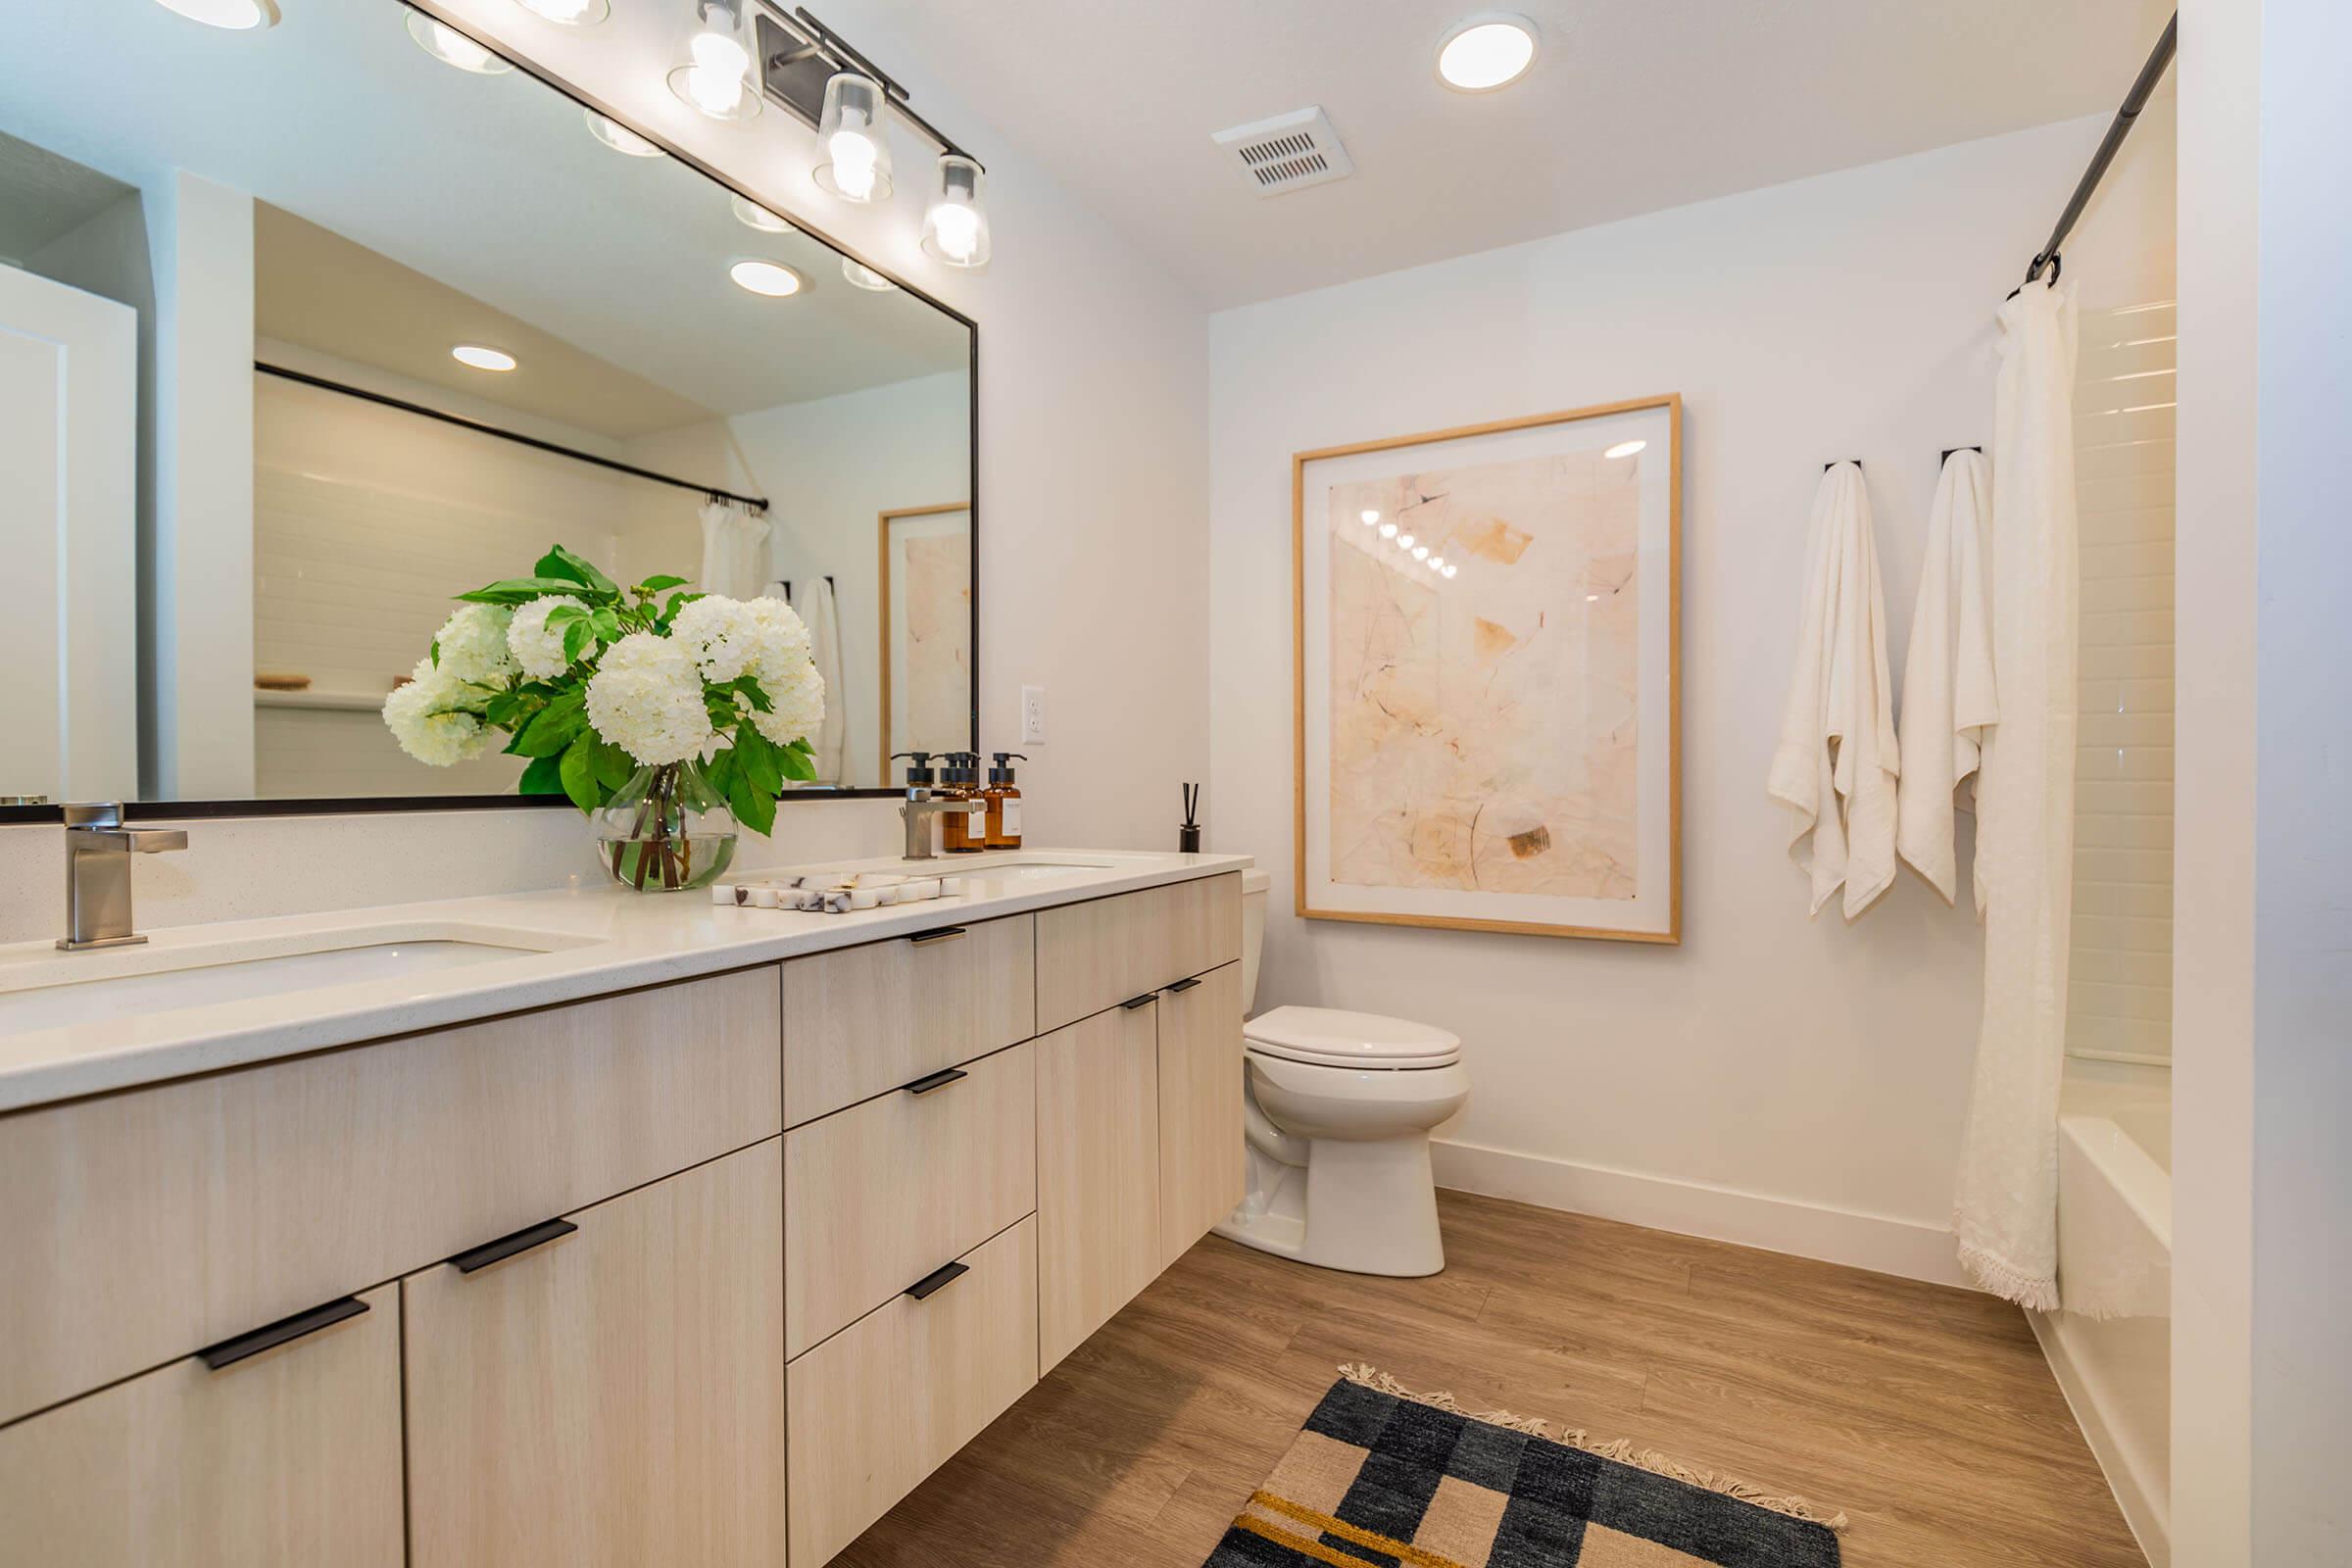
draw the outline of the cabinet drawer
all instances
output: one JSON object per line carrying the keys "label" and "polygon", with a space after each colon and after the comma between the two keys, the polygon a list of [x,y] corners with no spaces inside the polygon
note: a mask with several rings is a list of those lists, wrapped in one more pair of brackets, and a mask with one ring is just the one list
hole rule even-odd
{"label": "cabinet drawer", "polygon": [[1102,1009],[1240,958],[1242,940],[1241,875],[1235,872],[1041,911],[1037,915],[1036,1020],[1039,1031],[1049,1031]]}
{"label": "cabinet drawer", "polygon": [[984,1057],[792,1130],[785,1139],[787,1356],[795,1356],[1036,1208],[1036,1084],[1033,1046]]}
{"label": "cabinet drawer", "polygon": [[785,1461],[780,1141],[773,1139],[568,1215],[574,1229],[469,1272],[442,1263],[404,1280],[411,1556],[415,1568],[579,1568],[583,1565],[693,1564],[703,1568],[775,1568],[782,1563],[783,1505],[775,1484]]}
{"label": "cabinet drawer", "polygon": [[798,1568],[819,1568],[1037,1382],[1036,1221],[1026,1219],[959,1259],[970,1271],[922,1299],[903,1295],[793,1362],[787,1369],[789,1419],[789,1561]]}
{"label": "cabinet drawer", "polygon": [[786,1124],[794,1126],[1034,1035],[1034,927],[1031,915],[967,924],[946,924],[911,936],[788,960],[783,967],[783,1064]]}
{"label": "cabinet drawer", "polygon": [[0,1422],[25,1413],[777,1133],[780,1129],[777,970],[770,966],[0,1117],[0,1256],[16,1262],[0,1269]]}
{"label": "cabinet drawer", "polygon": [[202,1358],[188,1357],[0,1431],[0,1563],[10,1568],[399,1568],[403,1561],[399,1291],[386,1285],[361,1298],[370,1310],[215,1370]]}

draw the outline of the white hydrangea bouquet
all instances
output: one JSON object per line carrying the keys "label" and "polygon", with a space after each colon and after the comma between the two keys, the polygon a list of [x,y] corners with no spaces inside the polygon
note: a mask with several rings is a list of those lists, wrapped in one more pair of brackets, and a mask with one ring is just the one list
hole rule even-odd
{"label": "white hydrangea bouquet", "polygon": [[562,794],[599,820],[600,858],[615,877],[638,889],[707,886],[731,860],[736,819],[765,835],[787,782],[814,778],[809,738],[824,720],[825,686],[812,662],[808,631],[789,605],[772,597],[744,601],[683,591],[685,578],[657,575],[624,590],[591,563],[559,544],[536,564],[532,576],[496,582],[466,594],[413,672],[385,701],[383,718],[404,751],[420,761],[441,767],[488,754],[503,731],[505,753],[530,759],[518,785],[522,794]]}

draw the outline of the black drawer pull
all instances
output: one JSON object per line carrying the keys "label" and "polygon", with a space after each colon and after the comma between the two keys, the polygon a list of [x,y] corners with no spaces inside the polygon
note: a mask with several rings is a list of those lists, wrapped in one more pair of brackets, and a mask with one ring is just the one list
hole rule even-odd
{"label": "black drawer pull", "polygon": [[456,1254],[446,1260],[465,1274],[469,1274],[577,1231],[576,1223],[557,1217]]}
{"label": "black drawer pull", "polygon": [[233,1363],[368,1311],[369,1305],[354,1297],[346,1297],[198,1351],[210,1369],[217,1371]]}
{"label": "black drawer pull", "polygon": [[1126,1010],[1134,1010],[1153,1004],[1157,999],[1158,993],[1152,992],[1124,1002],[1119,1005]]}
{"label": "black drawer pull", "polygon": [[903,1086],[905,1091],[913,1096],[923,1096],[969,1076],[965,1070],[955,1068],[949,1068],[926,1076]]}
{"label": "black drawer pull", "polygon": [[961,938],[968,934],[966,927],[946,927],[914,934],[907,939],[911,946],[922,946],[943,943]]}
{"label": "black drawer pull", "polygon": [[1176,982],[1164,988],[1165,992],[1170,995],[1180,994],[1196,987],[1202,983],[1199,977],[1191,977]]}
{"label": "black drawer pull", "polygon": [[960,1262],[951,1262],[909,1287],[904,1294],[917,1300],[926,1298],[969,1272],[969,1266]]}

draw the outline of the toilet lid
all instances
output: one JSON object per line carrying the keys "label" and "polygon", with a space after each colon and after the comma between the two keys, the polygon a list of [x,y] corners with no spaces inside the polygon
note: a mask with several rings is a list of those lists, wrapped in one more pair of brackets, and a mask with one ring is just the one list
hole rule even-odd
{"label": "toilet lid", "polygon": [[1461,1049],[1458,1037],[1441,1028],[1386,1016],[1330,1008],[1282,1005],[1245,1023],[1245,1036],[1249,1049],[1271,1056],[1321,1065],[1401,1068],[1441,1066],[1457,1059]]}

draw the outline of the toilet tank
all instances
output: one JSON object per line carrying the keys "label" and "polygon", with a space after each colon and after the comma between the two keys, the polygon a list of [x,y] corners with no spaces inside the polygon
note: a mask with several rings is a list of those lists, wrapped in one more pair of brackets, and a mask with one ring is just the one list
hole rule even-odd
{"label": "toilet tank", "polygon": [[1270,874],[1260,869],[1248,868],[1243,873],[1243,955],[1244,1017],[1253,1013],[1264,935]]}

